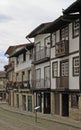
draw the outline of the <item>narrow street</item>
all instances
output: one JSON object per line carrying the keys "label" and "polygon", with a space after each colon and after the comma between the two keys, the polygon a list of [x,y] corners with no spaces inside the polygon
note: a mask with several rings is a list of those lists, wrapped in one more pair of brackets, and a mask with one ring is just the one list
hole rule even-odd
{"label": "narrow street", "polygon": [[23,114],[10,111],[5,110],[2,108],[0,108],[0,130],[80,130],[81,128],[75,127],[73,125],[73,127],[69,125],[62,124],[54,121],[44,119],[38,118],[37,123],[35,121],[35,117],[31,116],[23,115]]}

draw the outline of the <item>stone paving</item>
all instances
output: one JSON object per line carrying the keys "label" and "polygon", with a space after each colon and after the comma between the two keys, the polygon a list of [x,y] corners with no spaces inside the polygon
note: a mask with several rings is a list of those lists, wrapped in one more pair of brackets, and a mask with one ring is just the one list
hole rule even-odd
{"label": "stone paving", "polygon": [[4,103],[5,104],[1,103],[0,106],[0,130],[81,130],[81,121],[77,121],[64,117],[62,118],[57,116],[47,115],[42,114],[38,113],[36,114],[38,114],[37,117],[37,122],[35,122],[35,113],[27,112],[19,111],[18,109],[11,107]]}

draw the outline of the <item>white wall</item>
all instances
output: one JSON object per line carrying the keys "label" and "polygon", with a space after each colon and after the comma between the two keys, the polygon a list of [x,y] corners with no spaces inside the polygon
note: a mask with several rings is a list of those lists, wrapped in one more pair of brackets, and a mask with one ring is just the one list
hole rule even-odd
{"label": "white wall", "polygon": [[19,57],[19,64],[16,64],[16,58],[15,61],[15,72],[17,72],[28,67],[31,67],[32,60],[28,58],[30,57],[29,56],[26,52],[26,61],[23,62],[23,55],[22,53]]}
{"label": "white wall", "polygon": [[79,37],[73,38],[72,35],[72,24],[73,23],[69,24],[69,53],[79,50]]}
{"label": "white wall", "polygon": [[35,70],[40,68],[41,70],[41,79],[44,79],[44,67],[49,66],[50,66],[50,63],[48,62],[43,63],[38,65],[36,65]]}
{"label": "white wall", "polygon": [[79,53],[69,56],[69,89],[79,89],[79,76],[73,76],[73,70],[72,63],[73,57],[79,56]]}
{"label": "white wall", "polygon": [[35,38],[35,44],[39,42],[41,43],[41,46],[44,46],[44,39],[49,36],[51,35],[49,34],[40,34],[42,35],[37,35]]}
{"label": "white wall", "polygon": [[[58,61],[58,78],[60,75],[60,61],[66,59],[70,60],[69,61],[69,89],[79,89],[79,76],[73,76],[72,72],[73,70],[72,71],[73,67],[72,69],[72,63],[73,57],[78,56],[79,56],[79,53],[75,53],[74,52],[78,51],[79,49],[79,37],[73,38],[72,35],[72,24],[73,23],[69,24],[69,53],[70,55],[68,57],[62,58],[57,58],[56,60],[55,51],[55,47],[52,47],[51,50],[51,59],[52,57],[51,64],[51,88],[54,89],[56,88],[56,78],[52,78],[52,62]],[[56,31],[56,43],[60,41],[60,31],[58,31],[60,30]],[[74,53],[75,54],[72,54],[70,53]]]}

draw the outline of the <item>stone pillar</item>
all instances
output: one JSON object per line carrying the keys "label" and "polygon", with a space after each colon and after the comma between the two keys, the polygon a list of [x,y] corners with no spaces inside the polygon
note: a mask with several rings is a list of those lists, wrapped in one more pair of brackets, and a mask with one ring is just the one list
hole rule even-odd
{"label": "stone pillar", "polygon": [[22,95],[23,94],[19,93],[19,108],[22,112],[23,108],[22,99]]}
{"label": "stone pillar", "polygon": [[54,92],[51,92],[51,114],[54,114],[55,112],[55,99]]}
{"label": "stone pillar", "polygon": [[32,112],[34,112],[35,102],[35,96],[36,95],[32,94]]}
{"label": "stone pillar", "polygon": [[60,92],[60,116],[62,116],[62,94]]}
{"label": "stone pillar", "polygon": [[17,108],[17,101],[16,92],[14,92],[14,107]]}
{"label": "stone pillar", "polygon": [[44,113],[44,93],[42,91],[42,113]]}

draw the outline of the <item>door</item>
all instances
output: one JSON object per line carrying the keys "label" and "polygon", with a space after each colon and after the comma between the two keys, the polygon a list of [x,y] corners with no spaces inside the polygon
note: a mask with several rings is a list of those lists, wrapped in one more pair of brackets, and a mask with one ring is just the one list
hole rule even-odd
{"label": "door", "polygon": [[32,96],[28,96],[28,111],[32,112]]}
{"label": "door", "polygon": [[[68,88],[69,86],[68,87],[68,82],[69,68],[69,64],[67,59],[66,61],[62,61],[61,64],[61,78],[62,78],[61,82],[61,86],[65,87],[63,88]],[[62,115],[64,116],[68,116],[69,114],[69,98],[68,94],[62,94]]]}
{"label": "door", "polygon": [[19,108],[19,95],[18,94],[16,95],[17,101],[17,108]]}
{"label": "door", "polygon": [[23,111],[26,111],[26,96],[24,95],[22,95],[22,103]]}
{"label": "door", "polygon": [[45,114],[49,114],[50,112],[50,93],[44,93],[44,112]]}
{"label": "door", "polygon": [[60,95],[57,93],[55,93],[55,114],[60,115]]}
{"label": "door", "polygon": [[69,64],[68,60],[64,60],[66,61],[61,61],[61,68],[60,81],[60,88],[68,89],[69,87],[69,76],[68,78],[69,72]]}
{"label": "door", "polygon": [[40,93],[36,93],[36,106],[40,106],[40,108],[36,111],[41,112],[42,112],[42,94]]}
{"label": "door", "polygon": [[50,67],[48,66],[44,68],[44,84],[45,88],[50,88]]}
{"label": "door", "polygon": [[31,70],[28,70],[28,87],[31,87]]}
{"label": "door", "polygon": [[41,88],[41,69],[37,69],[36,72],[36,79],[35,83],[37,83],[35,85],[37,89],[40,88]]}
{"label": "door", "polygon": [[62,116],[69,116],[69,98],[68,94],[62,94]]}

